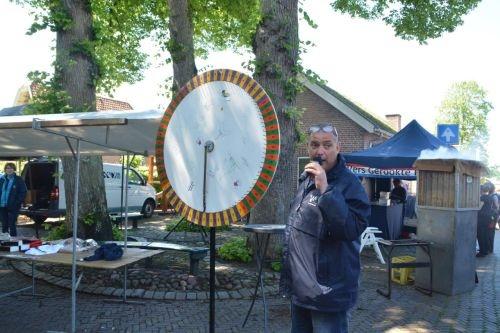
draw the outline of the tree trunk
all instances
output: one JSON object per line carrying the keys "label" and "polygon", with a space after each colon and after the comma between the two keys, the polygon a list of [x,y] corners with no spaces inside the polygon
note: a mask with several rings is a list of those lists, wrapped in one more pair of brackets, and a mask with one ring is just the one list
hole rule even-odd
{"label": "tree trunk", "polygon": [[[91,110],[95,110],[96,92],[95,81],[97,74],[97,67],[89,49],[90,42],[94,40],[92,15],[89,0],[62,0],[61,5],[71,19],[70,26],[57,30],[56,53],[56,78],[61,85],[61,89],[69,95],[70,99],[69,103],[73,112],[79,112]],[[111,222],[107,213],[107,204],[106,200],[101,156],[82,157],[80,168],[78,235],[85,238],[93,238],[97,240],[112,240],[112,233]],[[72,230],[74,191],[75,160],[71,157],[62,157],[64,173],[66,202],[67,211],[66,222],[70,230]],[[83,223],[84,218],[88,221],[93,220],[94,224],[90,226]]]}
{"label": "tree trunk", "polygon": [[[281,153],[278,167],[272,183],[267,193],[251,212],[251,223],[276,224],[282,224],[286,223],[289,211],[289,204],[293,197],[295,187],[293,181],[293,163],[294,149],[297,138],[295,127],[296,121],[286,115],[288,110],[295,107],[296,97],[295,85],[289,85],[297,79],[297,67],[299,42],[298,31],[298,0],[284,0],[280,1],[264,0],[261,3],[261,15],[262,19],[256,31],[253,48],[256,57],[254,78],[259,82],[270,96],[276,110],[280,126],[281,142]],[[277,251],[280,245],[279,239],[275,237],[269,245],[268,256],[273,257],[273,252]]]}
{"label": "tree trunk", "polygon": [[168,0],[168,5],[170,10],[169,25],[170,39],[168,43],[168,49],[172,58],[174,76],[172,90],[174,94],[186,83],[193,77],[197,75],[197,69],[195,64],[193,34],[193,25],[189,10],[189,0]]}
{"label": "tree trunk", "polygon": [[[99,156],[85,156],[81,158],[80,166],[79,189],[79,203],[78,234],[80,238],[92,238],[96,240],[112,240],[112,228],[107,209],[104,180],[102,176],[102,158]],[[71,224],[73,217],[74,188],[75,188],[74,176],[76,171],[76,165],[73,157],[65,157],[61,159],[63,163],[67,213],[66,214],[66,223]],[[84,220],[88,221],[85,224]]]}

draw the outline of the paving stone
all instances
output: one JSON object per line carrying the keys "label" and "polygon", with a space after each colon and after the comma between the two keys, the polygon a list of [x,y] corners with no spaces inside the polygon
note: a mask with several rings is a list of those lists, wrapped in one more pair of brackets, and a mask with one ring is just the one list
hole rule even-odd
{"label": "paving stone", "polygon": [[228,292],[223,291],[219,291],[215,293],[217,294],[216,295],[217,299],[222,299],[220,300],[229,299],[230,297],[228,293]]}
{"label": "paving stone", "polygon": [[155,291],[153,297],[153,299],[162,300],[166,297],[165,296],[166,292],[164,291]]}
{"label": "paving stone", "polygon": [[229,291],[229,296],[233,299],[241,299],[242,297],[242,295],[237,291]]}
{"label": "paving stone", "polygon": [[124,289],[118,288],[117,289],[116,288],[112,294],[112,296],[123,297]]}
{"label": "paving stone", "polygon": [[242,297],[247,298],[252,296],[252,292],[248,289],[246,288],[242,288],[244,289],[240,289],[239,292],[242,296]]}
{"label": "paving stone", "polygon": [[175,300],[176,294],[176,292],[166,292],[165,295],[165,299],[170,300]]}
{"label": "paving stone", "polygon": [[143,296],[143,298],[150,299],[152,299],[154,294],[154,291],[148,291],[150,290],[146,291],[145,292]]}
{"label": "paving stone", "polygon": [[208,299],[208,296],[206,292],[197,292],[197,300],[204,300]]}
{"label": "paving stone", "polygon": [[86,285],[80,285],[77,290],[80,292],[91,293],[94,288],[90,286]]}
{"label": "paving stone", "polygon": [[186,293],[184,292],[176,292],[175,297],[176,300],[185,300],[186,298]]}
{"label": "paving stone", "polygon": [[106,287],[97,287],[94,291],[94,293],[99,294],[104,294],[104,290],[106,290]]}
{"label": "paving stone", "polygon": [[145,290],[144,289],[131,289],[132,292],[131,297],[142,298],[145,292]]}
{"label": "paving stone", "polygon": [[103,295],[107,295],[109,296],[113,294],[115,290],[116,289],[112,287],[108,287],[104,289],[102,293]]}

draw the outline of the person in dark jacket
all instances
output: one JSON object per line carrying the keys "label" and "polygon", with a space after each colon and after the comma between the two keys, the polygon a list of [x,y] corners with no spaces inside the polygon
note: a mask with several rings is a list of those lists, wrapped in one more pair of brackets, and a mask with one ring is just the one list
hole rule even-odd
{"label": "person in dark jacket", "polygon": [[20,209],[27,193],[27,189],[23,179],[15,174],[16,168],[15,163],[6,163],[4,170],[5,174],[0,179],[0,219],[2,223],[2,232],[9,232],[11,236],[17,236],[17,231],[16,224]]}
{"label": "person in dark jacket", "polygon": [[481,187],[481,195],[480,200],[482,204],[481,208],[478,213],[477,228],[477,236],[479,247],[479,251],[475,257],[483,257],[491,253],[493,253],[494,245],[495,227],[499,205],[498,199],[495,194],[495,186],[490,182],[485,182]]}
{"label": "person in dark jacket", "polygon": [[357,299],[360,270],[359,252],[360,244],[359,237],[366,228],[370,213],[370,207],[366,193],[356,176],[346,168],[345,161],[339,152],[340,144],[336,129],[330,123],[311,126],[309,130],[308,154],[313,161],[305,165],[305,171],[300,177],[298,190],[292,202],[291,209],[285,232],[283,267],[280,285],[281,291],[291,297],[292,309],[292,332],[348,332],[348,312],[354,305]]}
{"label": "person in dark jacket", "polygon": [[390,195],[390,199],[396,203],[405,203],[407,198],[407,193],[405,188],[403,187],[400,179],[394,179],[393,182],[394,188],[391,190]]}

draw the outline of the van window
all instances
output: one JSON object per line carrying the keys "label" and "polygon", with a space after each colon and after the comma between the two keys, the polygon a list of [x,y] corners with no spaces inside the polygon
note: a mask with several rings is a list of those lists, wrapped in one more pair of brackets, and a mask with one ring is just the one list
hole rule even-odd
{"label": "van window", "polygon": [[135,185],[143,185],[143,181],[141,176],[134,170],[130,169],[129,171],[129,175],[128,184]]}

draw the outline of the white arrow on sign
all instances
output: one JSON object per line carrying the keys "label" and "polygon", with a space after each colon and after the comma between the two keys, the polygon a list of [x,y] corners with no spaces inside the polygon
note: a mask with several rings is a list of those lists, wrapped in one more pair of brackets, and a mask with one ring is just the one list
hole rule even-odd
{"label": "white arrow on sign", "polygon": [[446,142],[450,142],[452,137],[454,137],[456,136],[453,132],[448,126],[443,133],[442,132],[441,137],[444,137],[446,140]]}

